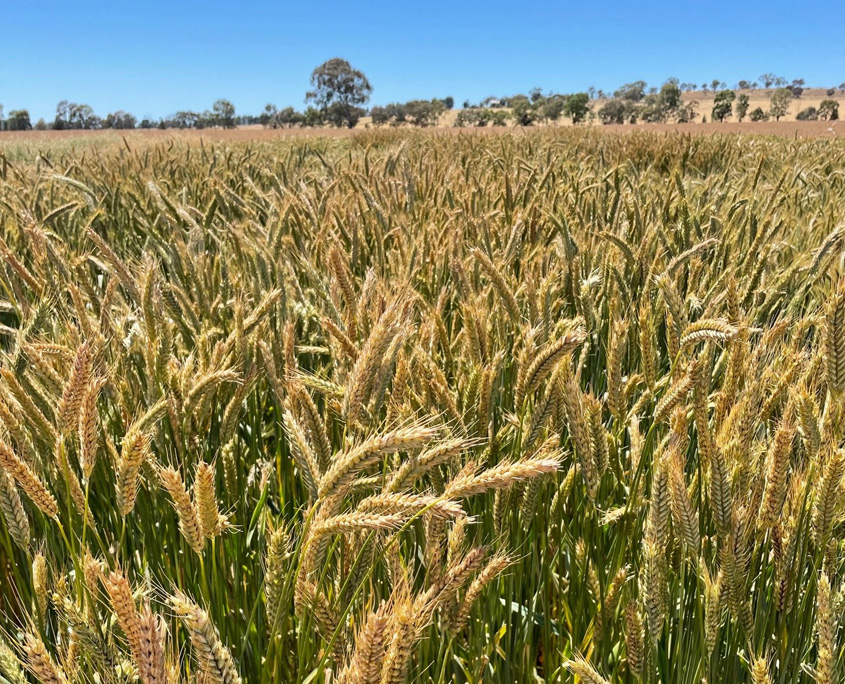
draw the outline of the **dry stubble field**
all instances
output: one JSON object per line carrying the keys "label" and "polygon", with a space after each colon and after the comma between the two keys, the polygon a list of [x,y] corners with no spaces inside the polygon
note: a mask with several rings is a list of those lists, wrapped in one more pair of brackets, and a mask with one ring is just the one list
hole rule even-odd
{"label": "dry stubble field", "polygon": [[0,675],[8,682],[295,683],[514,682],[810,683],[842,681],[845,391],[845,142],[820,138],[625,134],[560,129],[494,136],[365,131],[352,137],[280,137],[259,141],[133,135],[82,146],[75,137],[0,147]]}
{"label": "dry stubble field", "polygon": [[[178,130],[174,129],[164,130],[37,131],[0,133],[0,151],[10,155],[32,156],[43,150],[49,152],[58,149],[83,149],[89,147],[107,147],[111,145],[143,145],[174,142],[249,143],[264,143],[291,138],[346,138],[368,133],[366,129],[309,128],[269,129],[256,125],[230,129]],[[585,127],[592,131],[615,134],[624,133],[676,133],[695,135],[735,134],[797,138],[817,137],[834,139],[845,136],[845,125],[840,121],[820,121],[742,122],[728,121],[723,123],[689,124],[648,124],[596,125]],[[440,135],[475,135],[528,134],[546,127],[517,128],[506,127],[461,128],[438,127],[427,130]],[[568,128],[573,126],[555,126],[551,129]],[[394,129],[381,129],[389,133]],[[380,130],[369,130],[375,134]]]}

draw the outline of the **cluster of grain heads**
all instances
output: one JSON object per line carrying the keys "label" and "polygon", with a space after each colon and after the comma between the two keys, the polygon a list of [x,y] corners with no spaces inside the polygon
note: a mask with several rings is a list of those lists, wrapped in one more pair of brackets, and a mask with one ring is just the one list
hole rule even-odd
{"label": "cluster of grain heads", "polygon": [[569,671],[578,677],[586,684],[609,684],[609,681],[600,674],[590,662],[579,656],[574,659],[567,661],[564,665]]}
{"label": "cluster of grain heads", "polygon": [[638,677],[642,674],[644,665],[645,655],[644,634],[642,621],[638,605],[636,601],[630,601],[626,607],[625,612],[625,631],[626,657],[628,669],[633,676]]}
{"label": "cluster of grain heads", "polygon": [[161,485],[170,496],[179,519],[179,528],[185,540],[195,552],[202,553],[205,546],[206,536],[196,501],[192,499],[185,487],[180,473],[172,467],[168,466],[159,470],[159,478]]}
{"label": "cluster of grain heads", "polygon": [[412,425],[367,438],[363,442],[343,453],[335,455],[329,468],[319,479],[317,495],[324,500],[345,489],[356,480],[359,472],[373,466],[387,455],[403,451],[411,451],[426,444],[436,437],[439,431],[436,427],[425,425]]}
{"label": "cluster of grain heads", "polygon": [[[0,469],[13,478],[30,499],[46,516],[54,518],[58,515],[58,506],[55,498],[35,472],[4,442],[0,441]],[[10,498],[15,495],[10,493]]]}
{"label": "cluster of grain heads", "polygon": [[787,474],[794,435],[794,429],[791,416],[785,413],[773,438],[766,457],[766,465],[765,486],[758,521],[759,526],[764,529],[772,527],[781,516],[788,485]]}
{"label": "cluster of grain heads", "polygon": [[151,610],[148,603],[144,604],[139,612],[130,585],[121,571],[113,571],[101,578],[121,629],[124,634],[140,678],[143,684],[163,684],[168,681],[166,668],[164,636],[159,619]]}
{"label": "cluster of grain heads", "polygon": [[560,360],[584,341],[585,337],[584,331],[576,328],[574,331],[566,333],[556,340],[539,349],[534,356],[529,366],[520,369],[515,389],[515,406],[520,407],[525,397],[532,394],[552,371]]}
{"label": "cluster of grain heads", "polygon": [[15,480],[4,470],[0,469],[0,509],[6,522],[6,526],[13,541],[24,551],[28,548],[31,536],[29,521],[20,498]]}
{"label": "cluster of grain heads", "polygon": [[105,383],[105,379],[99,379],[90,383],[86,389],[83,397],[79,415],[78,437],[80,448],[79,457],[81,469],[85,479],[90,479],[97,461],[99,446],[97,402],[101,391]]}
{"label": "cluster of grain heads", "polygon": [[682,453],[683,449],[676,442],[665,457],[666,461],[668,488],[673,520],[676,530],[685,542],[690,552],[696,557],[700,549],[700,525],[698,513],[690,497],[685,476],[685,461]]}
{"label": "cluster of grain heads", "polygon": [[181,592],[178,592],[169,598],[169,603],[174,613],[185,626],[202,673],[214,684],[241,684],[241,680],[229,651],[221,641],[218,633],[205,611]]}
{"label": "cluster of grain heads", "polygon": [[829,301],[825,312],[823,348],[825,363],[827,386],[831,394],[838,397],[845,389],[845,284],[840,284],[835,294]]}
{"label": "cluster of grain heads", "polygon": [[41,551],[37,551],[34,555],[32,563],[32,569],[33,587],[39,618],[43,622],[45,618],[48,603],[49,581],[49,569],[45,555]]}
{"label": "cluster of grain heads", "polygon": [[197,465],[193,489],[193,497],[195,506],[197,510],[203,535],[206,539],[211,539],[220,534],[227,526],[227,517],[220,512],[216,494],[214,465],[203,462]]}
{"label": "cluster of grain heads", "polygon": [[275,632],[281,612],[283,595],[286,581],[286,573],[292,562],[293,553],[290,532],[283,525],[269,533],[269,539],[264,560],[264,588],[265,606],[269,631],[272,636]]}
{"label": "cluster of grain heads", "polygon": [[123,438],[120,457],[117,467],[116,493],[118,509],[124,518],[132,512],[137,498],[141,468],[149,456],[150,436],[139,429],[131,429]]}
{"label": "cluster of grain heads", "polygon": [[35,679],[42,684],[68,684],[68,679],[62,667],[56,663],[43,642],[38,636],[27,633],[25,637],[23,648],[26,667]]}
{"label": "cluster of grain heads", "polygon": [[[335,645],[332,655],[347,681],[373,681],[401,684],[410,665],[412,653],[433,615],[440,614],[444,628],[457,635],[465,629],[473,607],[484,591],[514,560],[506,554],[495,554],[487,560],[488,550],[480,546],[463,551],[467,522],[461,500],[532,481],[558,470],[560,458],[541,447],[537,455],[499,464],[482,470],[471,461],[442,484],[442,495],[409,491],[415,481],[472,446],[474,442],[458,438],[436,441],[442,429],[426,425],[412,425],[369,438],[333,456],[327,471],[321,475],[319,463],[301,461],[303,469],[318,471],[317,499],[309,515],[310,522],[303,544],[303,558],[296,581],[295,600],[302,620],[310,613],[324,639],[330,641],[342,624],[336,610],[327,601],[331,593],[347,591],[349,581],[354,595],[373,571],[375,539],[383,538],[382,553],[393,580],[389,619],[376,611],[356,640],[356,648],[348,658]],[[407,578],[396,554],[400,532],[418,519],[425,523],[425,544],[428,586],[415,595],[410,594]],[[284,561],[291,556],[284,530],[272,533],[265,563],[265,597],[268,623],[272,634],[278,627],[279,604],[285,585]],[[397,451],[409,455],[385,477],[385,489],[356,500],[348,510],[343,503],[350,489],[363,493],[382,479],[361,477],[364,473]],[[333,554],[331,540],[340,537],[349,548],[350,574],[338,576],[336,586],[325,582],[325,573]],[[307,487],[310,476],[303,476]]]}
{"label": "cluster of grain heads", "polygon": [[0,674],[11,684],[26,684],[26,678],[22,667],[15,653],[6,641],[0,636]]}
{"label": "cluster of grain heads", "polygon": [[349,662],[339,674],[338,680],[346,684],[379,684],[387,646],[391,621],[392,606],[387,602],[382,602],[378,608],[369,612],[355,637],[354,648],[354,654]]}
{"label": "cluster of grain heads", "polygon": [[818,580],[816,615],[817,653],[815,671],[815,680],[821,684],[830,684],[838,679],[834,672],[837,660],[834,639],[835,630],[830,581],[827,575],[823,573]]}
{"label": "cluster of grain heads", "polygon": [[384,657],[379,680],[380,684],[400,684],[405,681],[413,647],[418,638],[418,633],[421,628],[421,619],[414,602],[406,599],[394,607],[392,616],[388,626],[390,638]]}
{"label": "cluster of grain heads", "polygon": [[703,582],[701,582],[703,598],[704,630],[706,653],[708,657],[712,654],[718,640],[724,607],[722,601],[723,589],[721,572],[714,578],[703,561],[699,564]]}
{"label": "cluster of grain heads", "polygon": [[452,632],[459,633],[465,628],[469,619],[471,610],[487,586],[516,561],[509,555],[500,554],[491,558],[474,579],[467,589],[451,625]]}
{"label": "cluster of grain heads", "polygon": [[813,498],[812,520],[813,524],[813,532],[817,543],[821,548],[827,543],[839,506],[838,494],[845,469],[845,455],[840,448],[826,454],[821,466],[821,475],[817,481]]}
{"label": "cluster of grain heads", "polygon": [[771,684],[772,680],[769,671],[769,667],[765,658],[759,657],[755,657],[752,661],[750,669],[751,673],[752,684]]}
{"label": "cluster of grain heads", "polygon": [[93,351],[89,343],[83,343],[78,350],[73,363],[70,376],[65,386],[59,403],[57,416],[58,426],[61,431],[66,431],[74,428],[78,422],[78,418],[83,401],[90,382],[93,370]]}
{"label": "cluster of grain heads", "polygon": [[537,457],[510,462],[504,462],[485,470],[479,471],[476,463],[470,462],[446,485],[444,495],[454,500],[477,495],[493,490],[508,488],[523,480],[539,477],[545,474],[556,472],[560,466],[560,458],[554,455],[542,455]]}

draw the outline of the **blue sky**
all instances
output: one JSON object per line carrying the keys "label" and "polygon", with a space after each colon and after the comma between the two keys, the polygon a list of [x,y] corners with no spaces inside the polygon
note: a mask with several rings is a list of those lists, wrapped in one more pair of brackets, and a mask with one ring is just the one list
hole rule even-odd
{"label": "blue sky", "polygon": [[117,109],[158,117],[183,109],[206,110],[219,96],[232,100],[239,113],[259,113],[266,103],[301,108],[311,70],[326,59],[340,55],[366,73],[374,87],[372,104],[452,95],[457,102],[526,91],[535,86],[562,93],[593,87],[607,89],[638,78],[657,85],[669,76],[698,83],[718,78],[730,84],[771,71],[789,78],[804,77],[809,85],[832,86],[845,81],[842,41],[845,30],[845,2],[823,0],[811,3],[786,0],[727,2],[667,0],[645,3],[632,1],[519,3],[514,0],[409,2],[396,0],[348,3],[302,0],[296,3],[264,1],[96,2],[7,0],[0,3],[0,101],[7,109],[28,108],[33,118],[51,119],[60,99],[89,103],[100,116]]}

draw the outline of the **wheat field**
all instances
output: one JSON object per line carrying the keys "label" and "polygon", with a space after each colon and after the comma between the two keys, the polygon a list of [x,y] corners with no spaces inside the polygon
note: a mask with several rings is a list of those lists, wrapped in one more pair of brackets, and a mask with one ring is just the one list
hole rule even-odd
{"label": "wheat field", "polygon": [[841,141],[549,130],[497,136],[368,131],[345,139],[286,139],[265,143],[152,143],[0,152],[0,683],[197,684],[607,683],[842,682],[845,389],[845,144]]}

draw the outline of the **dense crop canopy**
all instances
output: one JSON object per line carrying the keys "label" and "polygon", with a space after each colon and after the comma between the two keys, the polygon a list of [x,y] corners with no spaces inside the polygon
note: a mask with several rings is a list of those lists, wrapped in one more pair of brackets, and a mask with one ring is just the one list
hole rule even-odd
{"label": "dense crop canopy", "polygon": [[845,225],[845,147],[839,142],[557,131],[495,136],[387,133],[232,145],[127,142],[120,147],[47,148],[37,157],[7,145],[0,170],[0,681],[85,682],[343,682],[347,684],[422,682],[812,682],[841,682],[842,528],[845,417],[845,288],[841,280]]}

